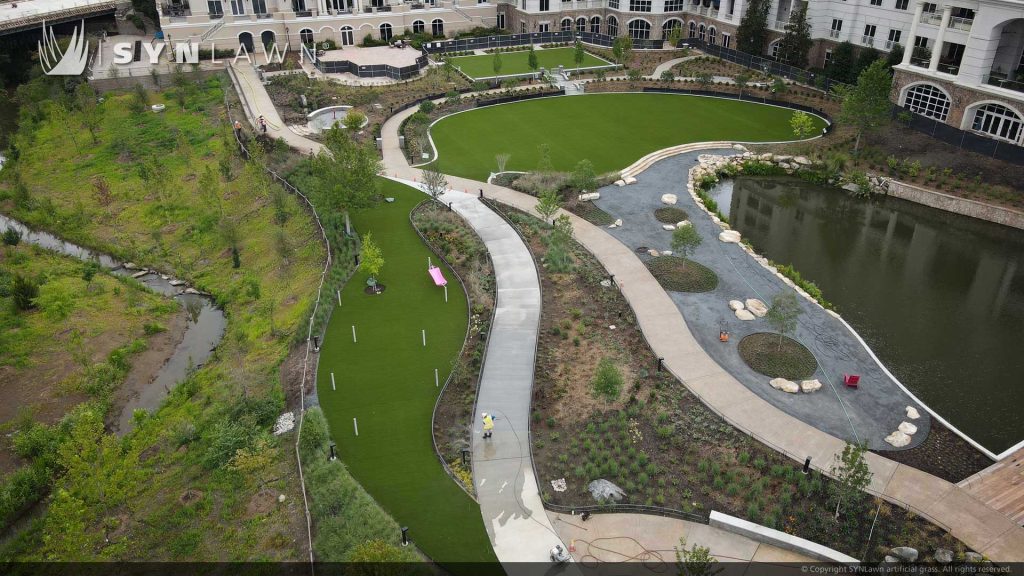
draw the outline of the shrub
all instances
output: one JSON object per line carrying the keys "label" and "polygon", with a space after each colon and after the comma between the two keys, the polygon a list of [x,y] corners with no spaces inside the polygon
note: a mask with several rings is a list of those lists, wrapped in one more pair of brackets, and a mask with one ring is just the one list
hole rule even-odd
{"label": "shrub", "polygon": [[35,300],[39,294],[39,285],[35,281],[20,275],[15,275],[11,288],[11,293],[13,300],[16,309],[24,311],[34,308],[36,305]]}
{"label": "shrub", "polygon": [[615,400],[619,397],[624,381],[621,371],[615,365],[611,358],[605,357],[600,361],[592,383],[592,387],[595,395],[601,397],[607,402],[611,402]]}
{"label": "shrub", "polygon": [[22,238],[21,232],[13,228],[7,228],[4,232],[2,236],[2,240],[4,245],[15,246],[19,244]]}
{"label": "shrub", "polygon": [[429,114],[435,110],[435,104],[430,100],[424,100],[419,107],[419,111],[425,114]]}
{"label": "shrub", "polygon": [[67,318],[74,309],[75,303],[73,292],[62,282],[50,282],[40,287],[38,297],[36,297],[35,302],[47,317],[52,320],[61,320]]}

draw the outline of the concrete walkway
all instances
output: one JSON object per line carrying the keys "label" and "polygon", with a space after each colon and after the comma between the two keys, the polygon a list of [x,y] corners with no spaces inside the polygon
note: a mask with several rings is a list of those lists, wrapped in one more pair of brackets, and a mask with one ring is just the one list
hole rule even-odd
{"label": "concrete walkway", "polygon": [[704,55],[692,55],[688,56],[669,60],[658,65],[656,67],[652,73],[648,78],[659,79],[661,74],[666,71],[670,71],[675,66],[681,63],[699,58],[700,58]]}
{"label": "concrete walkway", "polygon": [[[609,273],[615,275],[619,288],[635,312],[638,324],[657,355],[665,358],[665,366],[707,405],[740,430],[799,462],[811,455],[814,467],[826,472],[835,455],[840,453],[846,443],[786,414],[754,394],[714,362],[697,343],[674,303],[635,254],[603,230],[569,213],[575,239],[592,252]],[[961,488],[928,474],[869,452],[867,460],[874,474],[870,490],[888,500],[918,513],[942,527],[973,549],[999,561],[1024,561],[1024,531],[1005,515],[982,502]],[[388,176],[412,180],[421,179],[421,171],[409,166],[398,141],[398,125],[416,109],[409,109],[391,117],[382,128],[384,166]],[[457,177],[448,177],[450,188],[471,193],[481,189],[488,197],[535,214],[536,198],[502,187]],[[247,99],[272,105],[261,84],[256,81],[243,89]],[[522,529],[524,534],[539,532],[518,521],[503,524],[511,529]],[[305,149],[311,141],[299,137],[296,148]],[[524,399],[509,402],[530,404],[528,388]],[[505,542],[494,539],[495,548],[506,549]],[[517,551],[521,554],[533,558],[537,552]],[[516,510],[506,510],[503,519],[516,514]],[[516,484],[526,489],[526,478]],[[290,137],[281,135],[286,142],[293,143]],[[504,426],[511,426],[512,419],[506,419]],[[501,402],[500,395],[489,396]],[[532,354],[529,361],[532,372]]]}

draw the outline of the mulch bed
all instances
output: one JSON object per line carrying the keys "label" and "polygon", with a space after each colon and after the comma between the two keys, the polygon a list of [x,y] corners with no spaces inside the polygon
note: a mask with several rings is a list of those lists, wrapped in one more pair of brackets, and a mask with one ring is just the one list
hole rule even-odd
{"label": "mulch bed", "polygon": [[666,289],[670,291],[695,293],[713,291],[718,285],[718,278],[714,271],[707,267],[691,260],[673,256],[660,256],[645,261],[654,278]]}
{"label": "mulch bed", "polygon": [[749,367],[759,373],[774,378],[785,378],[791,380],[807,378],[814,374],[818,365],[812,353],[804,346],[795,340],[781,335],[774,333],[754,333],[743,338],[738,345],[739,355]]}
{"label": "mulch bed", "polygon": [[595,225],[600,226],[606,226],[611,224],[615,221],[614,217],[595,205],[593,202],[585,201],[570,201],[565,207],[565,209]]}
{"label": "mulch bed", "polygon": [[663,207],[655,210],[655,217],[659,222],[669,224],[675,224],[688,219],[688,215],[685,210],[674,207]]}
{"label": "mulch bed", "polygon": [[930,431],[924,442],[918,446],[907,450],[883,451],[874,451],[880,455],[895,461],[918,469],[953,483],[957,483],[993,464],[994,462],[956,434],[934,419],[932,419]]}

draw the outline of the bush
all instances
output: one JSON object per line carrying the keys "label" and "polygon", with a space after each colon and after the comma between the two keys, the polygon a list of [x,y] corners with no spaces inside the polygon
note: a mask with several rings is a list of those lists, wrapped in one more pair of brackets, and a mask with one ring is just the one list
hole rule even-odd
{"label": "bush", "polygon": [[2,236],[2,240],[4,245],[15,246],[19,244],[22,238],[21,232],[15,229],[11,228],[7,228],[4,232]]}
{"label": "bush", "polygon": [[16,310],[25,311],[36,307],[35,300],[39,294],[39,285],[35,281],[20,275],[15,275],[11,288],[11,293]]}
{"label": "bush", "polygon": [[619,397],[624,381],[621,371],[615,365],[611,358],[605,357],[600,361],[592,383],[592,387],[595,395],[601,397],[607,402],[611,402],[615,400]]}
{"label": "bush", "polygon": [[35,298],[35,303],[50,320],[61,320],[67,318],[74,309],[75,305],[74,295],[70,288],[63,282],[55,281],[43,285],[39,289],[39,295]]}
{"label": "bush", "polygon": [[424,100],[419,107],[419,111],[425,114],[429,114],[434,111],[436,106],[433,101],[429,100]]}

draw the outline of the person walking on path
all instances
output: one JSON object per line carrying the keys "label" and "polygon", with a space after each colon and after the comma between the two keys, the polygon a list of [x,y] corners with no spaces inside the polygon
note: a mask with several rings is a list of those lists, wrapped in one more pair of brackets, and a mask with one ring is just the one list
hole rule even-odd
{"label": "person walking on path", "polygon": [[260,115],[258,119],[258,123],[263,133],[266,134],[267,132],[267,122],[264,116]]}
{"label": "person walking on path", "polygon": [[488,439],[493,435],[494,422],[492,416],[486,412],[482,412],[483,428],[483,438]]}

